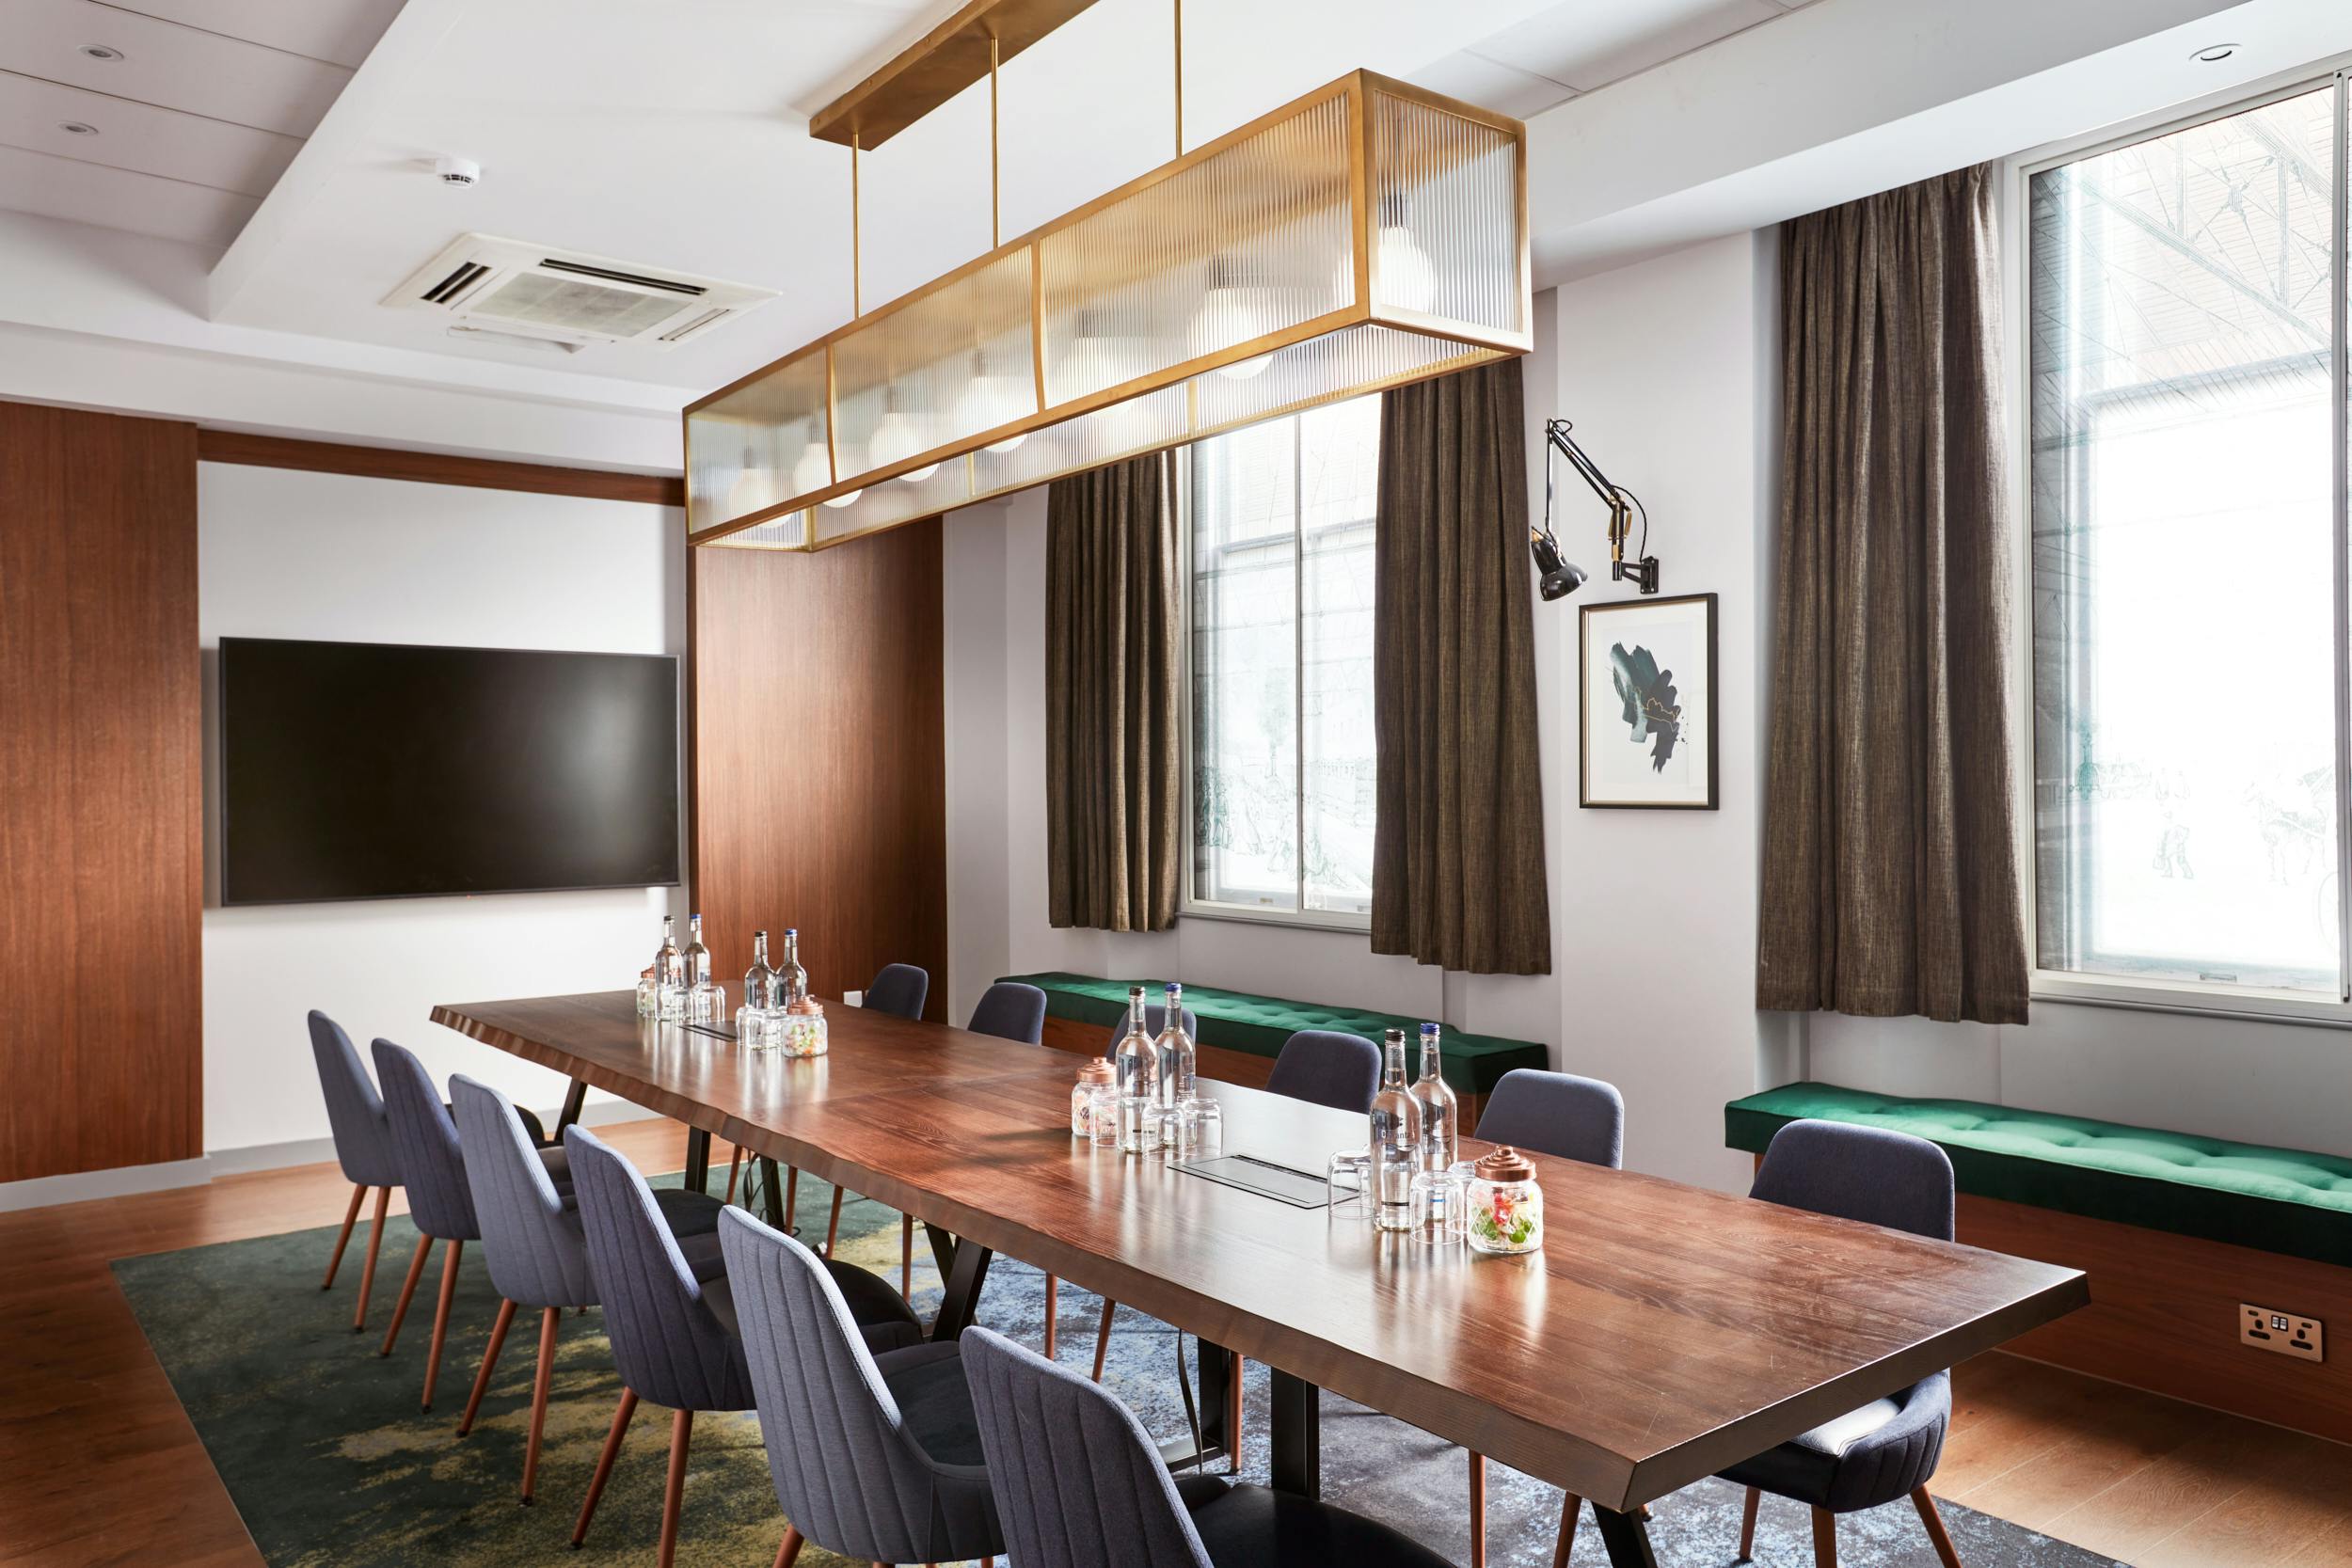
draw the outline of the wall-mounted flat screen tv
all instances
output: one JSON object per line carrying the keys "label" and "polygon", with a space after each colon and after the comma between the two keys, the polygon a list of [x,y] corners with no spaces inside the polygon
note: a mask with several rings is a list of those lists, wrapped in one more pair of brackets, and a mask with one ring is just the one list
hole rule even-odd
{"label": "wall-mounted flat screen tv", "polygon": [[218,662],[222,902],[258,904],[663,885],[679,881],[679,666],[673,657],[222,638]]}

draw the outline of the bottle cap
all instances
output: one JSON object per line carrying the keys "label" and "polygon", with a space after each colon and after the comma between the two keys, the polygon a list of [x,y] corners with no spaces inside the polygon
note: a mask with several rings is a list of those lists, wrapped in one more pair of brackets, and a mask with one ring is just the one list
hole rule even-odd
{"label": "bottle cap", "polygon": [[1440,1026],[1437,1023],[1424,1022],[1420,1026],[1420,1035],[1424,1038],[1438,1034]]}
{"label": "bottle cap", "polygon": [[1478,1160],[1474,1167],[1476,1178],[1490,1182],[1523,1182],[1534,1179],[1534,1171],[1529,1160],[1515,1148],[1507,1145],[1499,1147]]}

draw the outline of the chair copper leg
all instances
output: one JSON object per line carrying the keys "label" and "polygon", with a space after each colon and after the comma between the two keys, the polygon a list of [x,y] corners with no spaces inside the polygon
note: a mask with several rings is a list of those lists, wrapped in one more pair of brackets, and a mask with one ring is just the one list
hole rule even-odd
{"label": "chair copper leg", "polygon": [[1099,1326],[1092,1373],[1092,1380],[1099,1385],[1103,1380],[1113,1316],[1117,1303],[1105,1298]]}
{"label": "chair copper leg", "polygon": [[421,1233],[418,1247],[408,1270],[385,1338],[379,1349],[379,1356],[389,1356],[400,1331],[419,1280],[437,1239]]}
{"label": "chair copper leg", "polygon": [[911,1298],[912,1262],[914,1252],[914,1222],[912,1214],[902,1214],[902,1276],[901,1291],[902,1296]]}
{"label": "chair copper leg", "polygon": [[363,1330],[384,1230],[390,1188],[377,1188],[373,1209],[370,1239],[352,1330],[356,1333]]}
{"label": "chair copper leg", "polygon": [[1816,1568],[1837,1568],[1837,1556],[1836,1535],[1836,1516],[1830,1510],[1817,1507],[1811,1510],[1814,1551]]}
{"label": "chair copper leg", "polygon": [[521,1500],[527,1506],[532,1502],[561,1313],[560,1308],[551,1307],[543,1310],[532,1411],[527,1440]]}
{"label": "chair copper leg", "polygon": [[1934,1500],[1922,1485],[1912,1492],[1912,1498],[1943,1568],[1963,1568],[1961,1560],[1950,1539]]}
{"label": "chair copper leg", "polygon": [[837,1233],[844,1196],[844,1190],[836,1184],[833,1192],[824,1256],[829,1259],[834,1257],[837,1239]]}
{"label": "chair copper leg", "polygon": [[1760,1489],[1751,1485],[1746,1491],[1743,1507],[1741,1531],[1738,1561],[1752,1560],[1755,1536],[1760,1500]]}
{"label": "chair copper leg", "polygon": [[1561,1516],[1552,1560],[1552,1568],[1567,1568],[1572,1555],[1581,1513],[1581,1497],[1575,1494],[1565,1494]]}
{"label": "chair copper leg", "polygon": [[352,1196],[321,1286],[322,1291],[330,1290],[368,1190],[364,1185],[355,1185]]}
{"label": "chair copper leg", "polygon": [[795,1527],[787,1526],[772,1568],[792,1568],[804,1540]]}
{"label": "chair copper leg", "polygon": [[571,1537],[571,1544],[576,1548],[583,1543],[595,1512],[640,1399],[635,1391],[625,1386]]}
{"label": "chair copper leg", "polygon": [[692,1411],[681,1409],[675,1412],[658,1556],[658,1568],[671,1568],[675,1559],[692,1417]]}
{"label": "chair copper leg", "polygon": [[448,1243],[435,1321],[431,1337],[421,1405],[424,1411],[430,1412],[446,1340],[449,1316],[455,1288],[462,1248],[462,1240],[453,1238]]}
{"label": "chair copper leg", "polygon": [[511,1299],[502,1299],[477,1378],[472,1387],[457,1433],[462,1436],[469,1433],[516,1311],[516,1304]]}
{"label": "chair copper leg", "polygon": [[737,1192],[742,1151],[741,1146],[736,1145],[731,1155],[727,1187],[724,1202],[732,1204]]}
{"label": "chair copper leg", "polygon": [[1469,1453],[1470,1506],[1470,1561],[1472,1568],[1486,1568],[1486,1472],[1485,1456],[1473,1451]]}
{"label": "chair copper leg", "polygon": [[1048,1361],[1056,1358],[1057,1344],[1057,1277],[1049,1274],[1044,1278],[1044,1323],[1042,1354]]}

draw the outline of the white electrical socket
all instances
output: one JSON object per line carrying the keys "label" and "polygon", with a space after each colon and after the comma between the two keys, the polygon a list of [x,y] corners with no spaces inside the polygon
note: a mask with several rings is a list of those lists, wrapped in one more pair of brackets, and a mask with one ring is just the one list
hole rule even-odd
{"label": "white electrical socket", "polygon": [[2239,1338],[2243,1344],[2314,1362],[2324,1361],[2324,1324],[2317,1319],[2243,1302],[2240,1308]]}

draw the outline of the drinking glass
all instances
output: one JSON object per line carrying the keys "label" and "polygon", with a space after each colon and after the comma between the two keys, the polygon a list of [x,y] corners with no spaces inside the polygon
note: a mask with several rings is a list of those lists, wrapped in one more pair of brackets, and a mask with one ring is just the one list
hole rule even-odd
{"label": "drinking glass", "polygon": [[1215,1099],[1195,1096],[1171,1108],[1172,1151],[1179,1160],[1200,1160],[1216,1158],[1222,1151],[1222,1108]]}
{"label": "drinking glass", "polygon": [[1412,1180],[1410,1197],[1414,1231],[1425,1240],[1439,1244],[1462,1241],[1468,1234],[1468,1181],[1450,1169],[1417,1172]]}
{"label": "drinking glass", "polygon": [[1343,1205],[1352,1203],[1351,1217],[1361,1217],[1369,1213],[1369,1206],[1364,1200],[1371,1164],[1371,1155],[1367,1149],[1353,1149],[1334,1152],[1327,1164],[1327,1182],[1330,1190],[1330,1209],[1335,1212]]}

